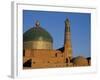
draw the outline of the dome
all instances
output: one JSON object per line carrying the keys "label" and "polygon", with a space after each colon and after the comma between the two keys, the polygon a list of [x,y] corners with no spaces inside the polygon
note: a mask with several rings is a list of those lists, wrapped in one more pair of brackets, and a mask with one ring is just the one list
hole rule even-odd
{"label": "dome", "polygon": [[34,27],[25,32],[23,36],[23,40],[26,41],[34,41],[41,40],[46,41],[53,42],[53,40],[51,36],[46,30],[39,26],[38,27]]}
{"label": "dome", "polygon": [[87,59],[82,56],[78,56],[78,57],[73,58],[72,63],[73,61],[74,66],[88,66],[88,62]]}
{"label": "dome", "polygon": [[23,35],[24,47],[26,48],[39,49],[51,49],[52,47],[53,40],[51,35],[48,33],[50,32],[48,32],[44,29],[41,27],[40,28],[40,23],[37,21],[35,25],[36,26],[32,28],[25,32]]}

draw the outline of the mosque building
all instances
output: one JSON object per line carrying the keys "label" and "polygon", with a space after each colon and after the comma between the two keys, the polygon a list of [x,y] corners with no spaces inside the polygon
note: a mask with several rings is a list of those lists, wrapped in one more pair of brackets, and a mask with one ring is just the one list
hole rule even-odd
{"label": "mosque building", "polygon": [[90,64],[90,58],[87,58],[87,59],[82,56],[78,56],[74,58],[72,52],[71,36],[70,27],[70,22],[68,18],[65,21],[65,25],[64,40],[64,46],[60,48],[55,50],[54,48],[53,50],[53,39],[49,32],[42,28],[39,21],[38,21],[35,23],[35,27],[33,27],[25,32],[24,31],[23,38],[23,67],[24,69],[29,68],[33,68],[31,69],[38,68],[47,68],[62,67],[78,66],[89,66]]}

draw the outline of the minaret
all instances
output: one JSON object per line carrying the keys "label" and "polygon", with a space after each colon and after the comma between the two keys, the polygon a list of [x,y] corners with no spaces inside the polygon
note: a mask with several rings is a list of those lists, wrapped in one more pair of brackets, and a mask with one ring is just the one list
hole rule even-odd
{"label": "minaret", "polygon": [[64,51],[65,59],[66,63],[70,63],[70,59],[72,59],[72,50],[71,39],[70,26],[70,22],[68,18],[65,20],[65,29],[64,42]]}

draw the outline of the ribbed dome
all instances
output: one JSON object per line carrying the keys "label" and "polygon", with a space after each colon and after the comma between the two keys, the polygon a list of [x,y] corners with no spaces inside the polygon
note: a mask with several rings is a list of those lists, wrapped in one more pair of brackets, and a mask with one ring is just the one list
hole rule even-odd
{"label": "ribbed dome", "polygon": [[53,42],[53,40],[51,36],[45,29],[41,28],[38,22],[37,21],[36,25],[37,26],[30,29],[24,33],[23,38],[24,42],[27,41],[37,41],[41,40],[44,41]]}
{"label": "ribbed dome", "polygon": [[79,57],[75,57],[72,61],[75,66],[87,66],[88,64],[88,63],[87,59],[82,56],[77,56]]}

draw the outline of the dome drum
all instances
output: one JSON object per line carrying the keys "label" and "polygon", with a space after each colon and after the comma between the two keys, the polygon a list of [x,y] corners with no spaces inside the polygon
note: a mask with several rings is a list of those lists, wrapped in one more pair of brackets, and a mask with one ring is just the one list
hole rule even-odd
{"label": "dome drum", "polygon": [[28,42],[24,42],[24,48],[29,49],[52,49],[53,47],[52,48],[53,44],[52,46],[51,42],[45,41],[26,41]]}

